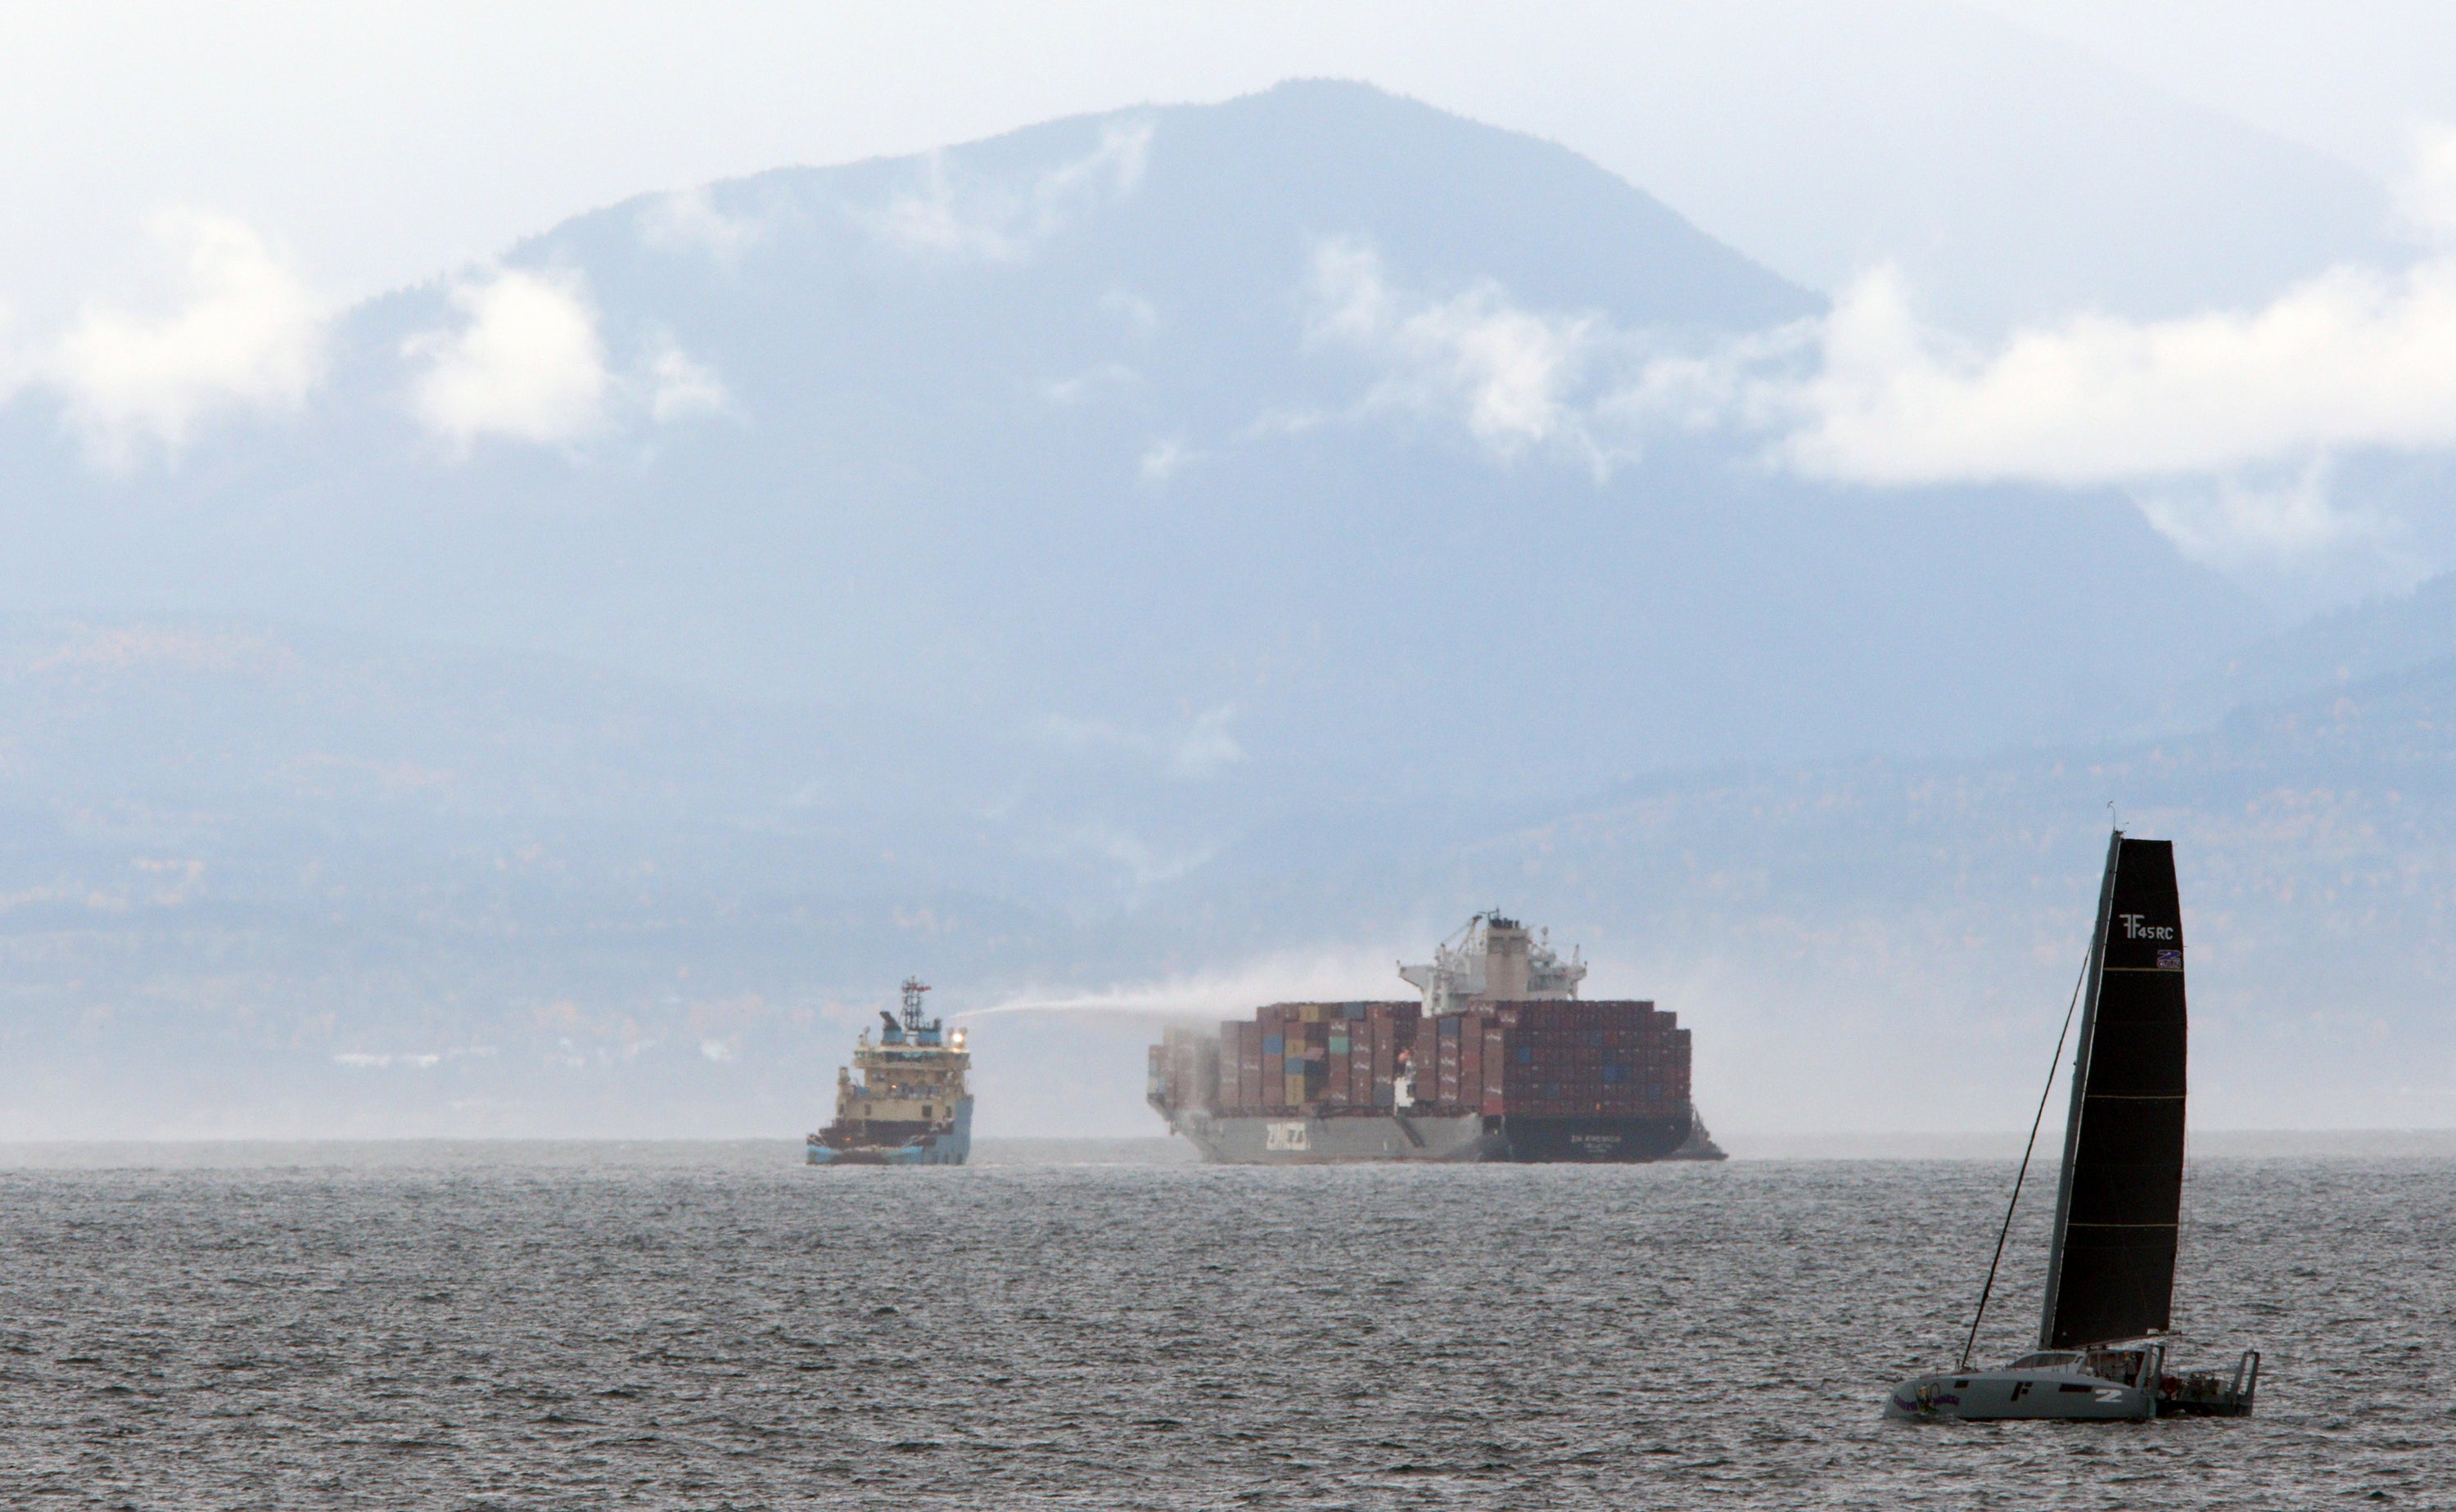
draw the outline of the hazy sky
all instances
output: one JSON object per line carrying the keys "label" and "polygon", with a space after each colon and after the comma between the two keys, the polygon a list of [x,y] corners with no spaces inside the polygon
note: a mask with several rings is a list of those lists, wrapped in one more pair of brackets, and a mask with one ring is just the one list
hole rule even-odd
{"label": "hazy sky", "polygon": [[[319,380],[320,336],[333,310],[385,288],[472,268],[567,215],[630,196],[781,166],[918,152],[1074,112],[1235,96],[1296,75],[1349,76],[1579,149],[1782,275],[1833,296],[1814,384],[1772,396],[1716,380],[1785,423],[1777,453],[1799,470],[1879,483],[2005,479],[2131,488],[2150,518],[2199,558],[2271,582],[2296,604],[2407,583],[2444,564],[2433,532],[2334,488],[2335,460],[2370,451],[2446,454],[2456,440],[2456,79],[2433,64],[2456,53],[2456,7],[2184,0],[1914,0],[1504,5],[1449,3],[706,6],[297,5],[17,7],[0,15],[0,390],[48,388],[105,467],[237,411],[295,411]],[[420,413],[451,437],[499,431],[550,445],[591,419],[604,386],[586,313],[547,290],[509,283],[456,296],[483,343],[429,349]],[[569,378],[518,385],[518,414],[474,417],[447,358],[484,350]],[[1560,364],[1514,362],[1513,380],[1541,392]]]}
{"label": "hazy sky", "polygon": [[[1793,124],[1815,135],[1819,88],[1847,92],[1867,59],[1795,55],[1800,39],[1840,28],[1896,68],[1955,68],[1982,12],[1929,3],[1831,8],[1751,0],[1723,6],[1398,4],[890,4],[526,7],[445,3],[326,6],[235,0],[217,4],[24,5],[0,12],[0,119],[12,149],[0,162],[0,298],[23,328],[51,328],[81,300],[115,296],[142,273],[147,219],[168,209],[233,216],[273,240],[324,299],[345,300],[484,255],[563,215],[640,192],[779,166],[912,151],[1074,112],[1138,102],[1218,99],[1302,73],[1358,76],[1484,119],[1550,135],[1647,184],[1718,234],[1762,243],[1798,235],[1750,208],[1786,186],[1743,181],[1770,150],[1684,106],[1747,77],[1779,76],[1799,113],[1761,123],[1776,140]],[[2399,172],[2416,120],[2456,117],[2456,9],[2400,0],[2300,5],[2262,0],[1985,0],[1983,10],[2095,54],[2162,89],[2317,148],[2379,177]],[[1860,251],[1746,245],[1796,276]],[[1838,192],[1878,192],[1893,167],[1875,159]],[[1667,142],[1692,116],[1698,133]]]}
{"label": "hazy sky", "polygon": [[2297,0],[1975,0],[1978,8],[2093,53],[2175,94],[2332,154],[2378,177],[2392,177],[2405,167],[2417,120],[2456,120],[2456,75],[2445,65],[2456,41],[2456,8],[2421,0],[2349,0],[2323,5]]}

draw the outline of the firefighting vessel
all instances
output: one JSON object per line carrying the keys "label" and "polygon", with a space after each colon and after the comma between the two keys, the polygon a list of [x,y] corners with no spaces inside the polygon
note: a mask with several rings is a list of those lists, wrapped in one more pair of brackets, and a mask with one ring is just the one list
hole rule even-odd
{"label": "firefighting vessel", "polygon": [[1424,965],[1401,965],[1398,974],[1420,993],[1418,1000],[1279,1003],[1211,1029],[1172,1028],[1151,1052],[1147,1101],[1212,1162],[1255,1164],[1325,1163],[1361,1160],[1607,1162],[1723,1158],[1689,1101],[1690,1032],[1650,1001],[1581,1001],[1576,993],[1588,970],[1574,950],[1565,959],[1541,936],[1496,911],[1477,914]]}
{"label": "firefighting vessel", "polygon": [[[2080,1023],[2036,1348],[1999,1368],[1972,1370],[1968,1363],[1996,1271],[1992,1266],[1956,1370],[1904,1380],[1887,1395],[1885,1417],[1911,1420],[2137,1420],[2181,1416],[2248,1416],[2256,1400],[2261,1355],[2245,1350],[2230,1369],[2186,1369],[2173,1362],[2170,1328],[2183,1176],[2187,1032],[2182,934],[2172,843],[2130,838],[2118,829],[2111,838],[2093,938],[2075,997]],[[1999,1262],[2022,1185],[2018,1174],[1996,1251]],[[2048,1096],[2042,1091],[2033,1145]]]}
{"label": "firefighting vessel", "polygon": [[875,1045],[864,1030],[853,1052],[859,1080],[851,1068],[839,1068],[835,1121],[806,1138],[806,1161],[813,1165],[962,1165],[968,1157],[973,1101],[966,1084],[970,1059],[964,1030],[946,1031],[938,1019],[923,1020],[923,994],[931,990],[914,977],[902,983],[902,1016],[881,1010],[882,1026]]}

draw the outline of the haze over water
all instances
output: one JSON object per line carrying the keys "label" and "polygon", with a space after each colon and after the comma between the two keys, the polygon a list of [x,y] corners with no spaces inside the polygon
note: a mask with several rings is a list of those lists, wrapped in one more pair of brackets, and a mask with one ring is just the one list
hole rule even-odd
{"label": "haze over water", "polygon": [[[69,1507],[1973,1507],[2063,1503],[2243,1508],[2355,1501],[2425,1506],[2456,1478],[2449,1385],[2456,1162],[2442,1156],[2200,1157],[2189,1181],[2178,1318],[2196,1359],[2248,1343],[2266,1353],[2258,1415],[2244,1421],[1914,1426],[1877,1420],[1886,1385],[1955,1354],[2011,1175],[2004,1161],[1747,1161],[1710,1167],[1229,1169],[1175,1164],[996,1164],[922,1172],[802,1171],[785,1145],[460,1147],[251,1152],[60,1152],[0,1175],[0,1504]],[[1980,1354],[2013,1352],[2036,1316],[2041,1203],[2027,1200]]]}

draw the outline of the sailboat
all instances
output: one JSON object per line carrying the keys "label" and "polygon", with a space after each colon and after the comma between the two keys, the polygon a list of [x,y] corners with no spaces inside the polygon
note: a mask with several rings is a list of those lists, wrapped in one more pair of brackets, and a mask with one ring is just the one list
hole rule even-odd
{"label": "sailboat", "polygon": [[[2112,834],[2087,966],[2076,991],[2080,1019],[2037,1347],[1998,1369],[1971,1370],[1970,1354],[1996,1274],[1993,1264],[1956,1371],[1907,1379],[1889,1392],[1884,1415],[1902,1420],[2142,1420],[2162,1416],[2245,1416],[2251,1412],[2258,1385],[2260,1353],[2246,1350],[2230,1370],[2189,1370],[2171,1364],[2169,1329],[2182,1187],[2187,1036],[2182,931],[2172,842],[2131,838],[2118,828]],[[2013,1216],[2009,1206],[1996,1254],[1998,1264]],[[2013,1202],[2030,1162],[2026,1150]]]}

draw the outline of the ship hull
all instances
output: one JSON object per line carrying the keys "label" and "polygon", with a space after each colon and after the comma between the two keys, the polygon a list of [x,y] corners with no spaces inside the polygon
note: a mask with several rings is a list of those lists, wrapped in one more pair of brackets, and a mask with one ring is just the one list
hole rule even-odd
{"label": "ship hull", "polygon": [[816,1166],[962,1166],[968,1159],[973,1101],[967,1095],[956,1104],[955,1118],[945,1124],[889,1142],[871,1142],[837,1125],[807,1137],[806,1163]]}
{"label": "ship hull", "polygon": [[1474,1114],[1309,1116],[1300,1114],[1215,1115],[1186,1111],[1171,1115],[1172,1130],[1186,1136],[1211,1163],[1295,1165],[1376,1161],[1447,1163],[1638,1163],[1675,1157],[1690,1138],[1692,1118],[1487,1116]]}
{"label": "ship hull", "polygon": [[2006,1369],[1918,1378],[1902,1383],[1889,1394],[1883,1415],[1890,1419],[1907,1420],[2141,1420],[2158,1415],[2155,1392],[2071,1370],[2017,1370]]}

